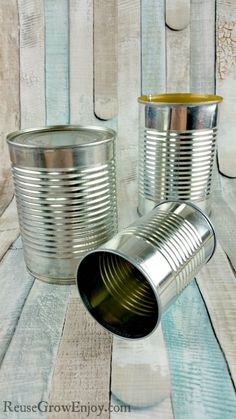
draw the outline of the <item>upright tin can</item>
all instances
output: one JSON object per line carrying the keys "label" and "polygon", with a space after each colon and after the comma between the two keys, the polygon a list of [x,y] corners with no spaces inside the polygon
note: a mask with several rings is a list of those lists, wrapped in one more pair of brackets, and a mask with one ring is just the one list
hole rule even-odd
{"label": "upright tin can", "polygon": [[209,214],[211,209],[211,190],[215,161],[215,156],[219,108],[219,103],[223,100],[220,96],[183,93],[166,94],[142,96],[138,98],[140,115],[139,124],[140,131],[139,138],[139,203],[138,210],[140,214],[144,214],[153,208],[158,202],[175,199],[194,202],[204,211]]}
{"label": "upright tin can", "polygon": [[97,249],[87,254],[81,261],[78,269],[77,280],[78,289],[83,302],[90,313],[101,325],[111,332],[119,336],[130,339],[137,339],[150,335],[159,324],[162,314],[171,305],[178,295],[191,281],[204,264],[210,259],[214,252],[216,243],[214,230],[207,216],[198,208],[191,203],[171,202],[166,202],[158,205],[153,210],[119,233],[109,241]]}
{"label": "upright tin can", "polygon": [[52,283],[68,284],[74,282],[76,274],[76,268],[81,257],[111,238],[117,230],[116,174],[115,163],[115,134],[113,130],[101,127],[67,126],[54,126],[20,131],[9,134],[7,138],[10,154],[17,206],[25,260],[28,270],[39,279]]}

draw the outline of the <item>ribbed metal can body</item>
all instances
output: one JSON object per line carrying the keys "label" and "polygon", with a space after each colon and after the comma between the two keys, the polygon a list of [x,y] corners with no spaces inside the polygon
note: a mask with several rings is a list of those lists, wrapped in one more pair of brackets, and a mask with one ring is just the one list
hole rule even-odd
{"label": "ribbed metal can body", "polygon": [[[127,338],[135,339],[147,336],[157,327],[162,313],[170,306],[179,294],[191,281],[204,264],[210,259],[214,252],[216,241],[213,227],[205,214],[197,207],[191,203],[182,203],[178,201],[160,203],[153,210],[119,233],[107,243],[84,257],[79,265],[77,285],[82,299],[86,307],[99,323],[114,334]],[[85,281],[88,276],[91,281]]]}
{"label": "ribbed metal can body", "polygon": [[34,276],[47,282],[68,284],[74,282],[78,263],[81,257],[86,253],[94,249],[111,238],[117,230],[116,178],[115,159],[115,131],[97,127],[57,126],[30,130],[10,134],[8,138],[20,227],[26,264],[28,269]]}
{"label": "ribbed metal can body", "polygon": [[212,181],[214,170],[219,108],[221,98],[217,96],[182,94],[164,94],[159,96],[151,95],[139,98],[140,121],[139,126],[139,205],[138,209],[140,214],[144,214],[151,210],[158,202],[175,199],[193,202],[199,206],[205,213],[210,213]]}

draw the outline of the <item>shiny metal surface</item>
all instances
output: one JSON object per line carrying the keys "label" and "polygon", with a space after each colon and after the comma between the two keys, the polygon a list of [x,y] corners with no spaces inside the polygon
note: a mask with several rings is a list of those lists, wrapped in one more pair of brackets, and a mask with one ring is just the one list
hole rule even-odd
{"label": "shiny metal surface", "polygon": [[191,281],[204,264],[211,258],[215,249],[216,241],[213,227],[204,213],[192,204],[175,201],[158,204],[150,213],[137,220],[134,224],[122,231],[101,247],[85,256],[78,267],[77,282],[79,293],[86,307],[94,318],[104,327],[114,334],[131,339],[136,339],[144,337],[152,333],[158,325],[162,314],[175,299],[178,295]]}
{"label": "shiny metal surface", "polygon": [[162,201],[175,199],[194,202],[203,210],[208,213],[210,212],[210,202],[212,178],[215,158],[219,105],[222,99],[220,96],[187,94],[163,94],[139,97],[140,122],[139,151],[139,203],[138,210],[140,214],[144,214],[151,210],[156,204]]}
{"label": "shiny metal surface", "polygon": [[9,135],[7,139],[9,146],[21,234],[23,243],[25,260],[28,269],[34,276],[47,282],[67,284],[74,283],[78,262],[85,253],[94,249],[112,237],[117,231],[116,177],[115,166],[115,131],[100,127],[56,126],[16,132]]}

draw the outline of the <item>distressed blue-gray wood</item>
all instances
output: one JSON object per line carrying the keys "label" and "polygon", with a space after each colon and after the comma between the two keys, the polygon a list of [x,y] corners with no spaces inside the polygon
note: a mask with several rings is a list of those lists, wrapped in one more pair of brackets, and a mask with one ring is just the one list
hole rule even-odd
{"label": "distressed blue-gray wood", "polygon": [[15,241],[19,234],[19,227],[17,218],[16,207],[15,199],[12,199],[12,200],[1,216],[0,219],[0,261],[4,255],[8,250],[12,243]]}
{"label": "distressed blue-gray wood", "polygon": [[45,125],[45,65],[44,60],[45,56],[44,41],[44,3],[40,0],[18,0],[20,40],[20,94],[21,116],[21,128],[26,128]]}
{"label": "distressed blue-gray wood", "polygon": [[[71,286],[62,286],[47,284],[36,280],[25,303],[21,315],[18,311],[15,315],[19,317],[16,329],[2,363],[0,371],[0,400],[11,400],[13,404],[36,404],[42,400],[48,401],[50,385],[59,343],[61,336],[67,304],[70,293]],[[24,270],[19,272],[19,280],[22,284],[22,291],[26,287],[25,283],[30,280]],[[24,417],[25,413],[11,413],[11,418],[20,419]],[[5,413],[1,410],[5,407],[1,403],[0,408],[0,414],[1,418],[9,417],[9,413]],[[12,273],[12,263],[8,263],[8,269],[9,281],[11,276],[15,279]],[[33,415],[34,418],[43,417],[42,413],[38,412]],[[14,292],[14,287],[8,289],[8,293]],[[22,252],[19,250],[11,250],[11,252]],[[9,301],[9,298],[4,297]]]}
{"label": "distressed blue-gray wood", "polygon": [[103,120],[107,120],[112,119],[117,116],[118,109],[117,96],[117,0],[94,0],[93,4],[94,8],[94,55],[94,112],[97,117]]}
{"label": "distressed blue-gray wood", "polygon": [[[0,297],[0,305],[1,309],[0,314],[0,364],[1,364],[10,343],[19,319],[21,312],[34,281],[34,279],[31,275],[27,273],[23,257],[22,249],[14,247],[9,249],[5,256],[0,263],[0,286],[1,290]],[[20,246],[21,241],[18,240],[18,246]]]}
{"label": "distressed blue-gray wood", "polygon": [[[48,125],[55,124],[64,124],[68,123],[70,119],[69,114],[69,35],[68,0],[62,0],[58,1],[54,0],[44,0],[45,10],[45,75],[46,115],[46,121]],[[87,48],[85,44],[83,48]]]}
{"label": "distressed blue-gray wood", "polygon": [[165,0],[141,0],[141,56],[142,86],[142,94],[166,92],[166,67],[165,50],[166,46],[165,37]]}
{"label": "distressed blue-gray wood", "polygon": [[215,0],[206,0],[202,1],[196,0],[191,0],[191,21],[190,44],[190,91],[198,93],[214,93],[215,89]]}
{"label": "distressed blue-gray wood", "polygon": [[[204,299],[216,335],[226,358],[232,379],[236,388],[236,385],[236,331],[235,325],[236,315],[236,277],[227,259],[227,257],[219,243],[218,243],[215,255],[203,268],[197,275],[197,282]],[[234,244],[234,250],[236,245]]]}
{"label": "distressed blue-gray wood", "polygon": [[236,415],[236,400],[234,388],[228,372],[226,362],[223,354],[215,337],[205,306],[195,282],[190,285],[187,288],[165,315],[162,322],[164,335],[167,346],[171,371],[171,378],[173,391],[172,396],[174,411],[174,415],[176,419],[204,419],[208,418],[215,419],[233,419]]}
{"label": "distressed blue-gray wood", "polygon": [[236,149],[235,134],[236,136],[235,117],[236,85],[236,4],[235,0],[216,0],[216,56],[216,92],[223,96],[224,100],[222,103],[222,112],[219,130],[219,138],[218,147],[219,163],[221,171],[227,176],[236,177],[236,167],[235,163]]}
{"label": "distressed blue-gray wood", "polygon": [[0,8],[0,67],[1,71],[0,78],[0,160],[0,216],[11,200],[13,195],[13,184],[11,178],[10,164],[8,154],[8,147],[6,141],[6,134],[19,128],[19,112],[20,108],[19,99],[19,54],[18,50],[19,46],[19,23],[17,5],[17,0],[7,0],[1,1]]}

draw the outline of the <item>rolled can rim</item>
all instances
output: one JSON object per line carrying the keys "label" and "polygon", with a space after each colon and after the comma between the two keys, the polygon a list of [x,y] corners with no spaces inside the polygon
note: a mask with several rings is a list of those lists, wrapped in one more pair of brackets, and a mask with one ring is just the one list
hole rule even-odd
{"label": "rolled can rim", "polygon": [[[75,282],[80,298],[84,306],[92,318],[96,320],[104,329],[113,335],[129,341],[133,340],[135,341],[140,340],[146,338],[154,333],[160,323],[163,312],[162,304],[161,301],[160,296],[152,280],[149,275],[145,272],[135,259],[129,256],[129,257],[122,253],[117,250],[104,248],[102,246],[98,248],[90,251],[80,259],[77,269],[76,277]],[[156,299],[158,310],[157,317],[157,321],[154,328],[146,335],[138,338],[126,337],[118,334],[108,329],[98,320],[93,316],[85,302],[81,294],[79,284],[79,272],[80,266],[86,257],[92,254],[97,253],[101,253],[99,252],[104,252],[116,255],[122,258],[133,265],[142,275],[146,280],[151,288]]]}
{"label": "rolled can rim", "polygon": [[199,212],[200,212],[203,217],[204,217],[206,221],[209,225],[212,231],[214,239],[214,246],[212,252],[212,253],[209,258],[206,262],[207,263],[210,261],[214,254],[216,249],[217,241],[215,229],[209,217],[204,212],[204,211],[195,204],[191,202],[187,201],[183,201],[176,199],[177,200],[172,199],[170,200],[165,200],[158,203],[153,209],[158,207],[165,203],[173,203],[175,202],[180,204],[184,204],[189,206],[195,209]]}
{"label": "rolled can rim", "polygon": [[151,94],[143,95],[137,98],[139,103],[147,104],[151,104],[161,106],[167,105],[178,106],[196,106],[198,105],[219,103],[223,100],[222,96],[212,94],[178,93],[153,93]]}
{"label": "rolled can rim", "polygon": [[[8,134],[6,138],[9,145],[14,146],[20,147],[26,149],[42,149],[46,150],[55,149],[76,149],[80,148],[89,147],[102,144],[107,143],[116,138],[116,133],[113,129],[105,127],[93,125],[76,125],[66,124],[64,125],[53,125],[31,128],[24,129],[15,131]],[[89,131],[100,132],[106,133],[108,134],[107,138],[98,139],[94,138],[85,143],[81,144],[69,144],[49,146],[50,145],[44,145],[43,143],[35,144],[22,143],[17,141],[17,138],[25,134],[35,134],[51,132],[63,131],[67,132],[72,131],[80,131],[84,131],[89,130]]]}

